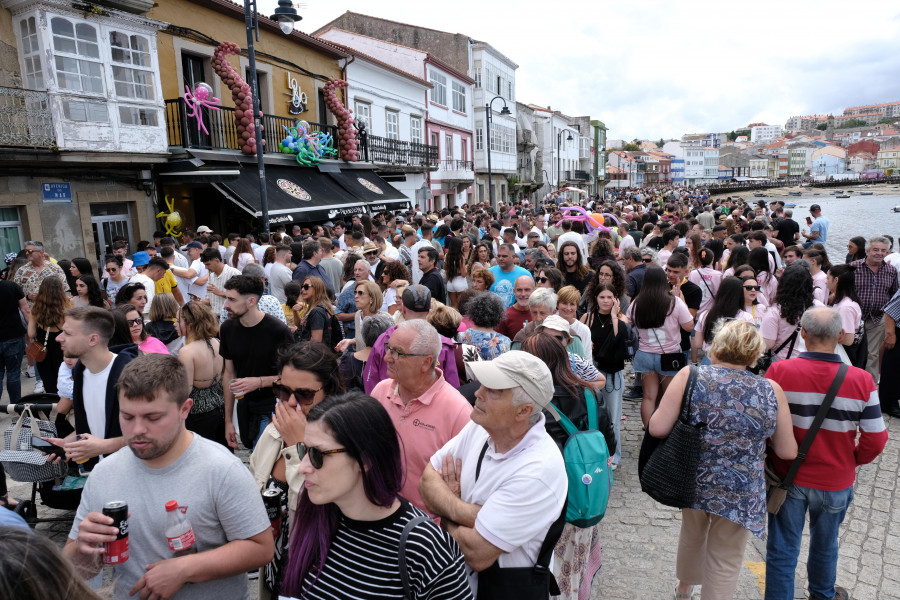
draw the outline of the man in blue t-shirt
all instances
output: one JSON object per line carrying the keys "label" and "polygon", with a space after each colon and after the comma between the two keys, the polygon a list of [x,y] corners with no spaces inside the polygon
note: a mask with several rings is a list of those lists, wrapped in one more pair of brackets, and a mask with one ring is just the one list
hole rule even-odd
{"label": "man in blue t-shirt", "polygon": [[821,207],[817,204],[813,204],[810,208],[810,214],[814,220],[810,225],[810,229],[809,233],[802,233],[807,240],[803,245],[805,249],[816,242],[824,244],[827,242],[827,237],[830,221],[825,217],[821,215]]}
{"label": "man in blue t-shirt", "polygon": [[504,243],[499,246],[497,257],[497,265],[490,268],[491,272],[496,280],[489,290],[503,299],[505,309],[511,307],[516,301],[514,289],[516,279],[522,276],[532,276],[527,270],[515,265],[516,249],[513,244]]}

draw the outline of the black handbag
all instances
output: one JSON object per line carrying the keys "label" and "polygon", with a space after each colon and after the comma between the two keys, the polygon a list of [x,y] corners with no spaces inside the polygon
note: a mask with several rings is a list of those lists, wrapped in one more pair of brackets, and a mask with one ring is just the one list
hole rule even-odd
{"label": "black handbag", "polygon": [[[696,474],[698,464],[702,429],[707,425],[703,422],[691,425],[689,419],[692,396],[696,385],[697,367],[692,365],[682,401],[681,414],[667,437],[657,443],[655,449],[649,450],[653,443],[648,443],[648,450],[645,464],[639,475],[642,490],[659,503],[676,508],[687,508],[693,505],[697,497]],[[650,435],[649,428],[645,433],[645,442]]]}
{"label": "black handbag", "polygon": [[674,353],[664,353],[660,355],[660,367],[662,371],[679,371],[687,365],[687,362],[684,353],[679,351]]}

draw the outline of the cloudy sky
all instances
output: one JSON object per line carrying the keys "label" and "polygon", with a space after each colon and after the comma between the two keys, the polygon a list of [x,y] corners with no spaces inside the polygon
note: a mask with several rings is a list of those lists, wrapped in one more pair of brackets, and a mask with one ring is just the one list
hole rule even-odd
{"label": "cloudy sky", "polygon": [[[301,30],[309,34],[347,10],[456,33],[487,41],[520,65],[517,74],[517,101],[550,106],[571,115],[589,115],[606,123],[610,139],[677,137],[692,132],[729,131],[755,121],[783,125],[790,115],[839,113],[845,106],[900,101],[900,2],[877,0],[862,3],[830,0],[756,0],[752,2],[673,1],[611,2],[607,0],[563,0],[549,3],[532,0],[455,0],[446,3],[405,0],[344,0],[340,2],[300,0]],[[270,12],[276,0],[260,0],[261,12]]]}

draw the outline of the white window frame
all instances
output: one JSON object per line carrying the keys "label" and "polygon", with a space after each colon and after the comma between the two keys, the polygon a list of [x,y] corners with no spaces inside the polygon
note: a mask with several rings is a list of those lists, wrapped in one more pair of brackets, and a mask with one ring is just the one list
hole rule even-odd
{"label": "white window frame", "polygon": [[410,116],[410,141],[414,143],[423,143],[422,126],[422,118],[419,116]]}
{"label": "white window frame", "polygon": [[371,135],[372,134],[371,105],[370,103],[357,100],[355,102],[355,113],[358,119],[364,122],[366,126],[366,132]]}
{"label": "white window frame", "polygon": [[[155,90],[151,41],[149,37],[141,34],[125,31],[115,28],[108,28],[108,34],[110,57],[110,68],[115,96],[121,100],[137,103],[151,103],[155,101]],[[124,37],[130,46],[126,47],[113,45],[113,39],[116,35]],[[116,51],[127,55],[131,60],[116,60],[115,56]],[[136,42],[142,42],[146,44],[145,49],[137,49],[132,46]],[[135,59],[142,59],[146,63],[137,64]],[[120,76],[128,74],[129,78],[120,78]],[[139,77],[146,78],[142,81],[138,81]]]}
{"label": "white window frame", "polygon": [[46,90],[46,82],[44,78],[41,51],[40,36],[36,27],[37,19],[33,14],[19,20],[19,28],[22,57],[22,71],[24,83],[27,89]]}
{"label": "white window frame", "polygon": [[429,69],[429,80],[434,86],[430,92],[429,91],[431,101],[441,106],[447,107],[449,106],[448,102],[447,77],[435,69]]}
{"label": "white window frame", "polygon": [[[66,92],[105,98],[107,88],[104,76],[104,57],[101,51],[103,40],[101,26],[66,16],[48,14],[49,32],[48,32],[51,42],[51,50],[54,61],[54,71],[56,75],[56,85]],[[53,23],[58,20],[72,25],[74,38],[53,32]],[[59,72],[70,74],[71,79],[77,77],[79,84],[78,88],[67,87],[60,84]],[[79,40],[78,35],[78,28],[87,27],[93,30],[95,35],[95,41]],[[58,60],[77,60],[78,71],[63,71],[58,64]],[[71,52],[58,48],[57,38],[74,42],[76,46],[76,52]],[[95,45],[97,49],[97,56],[95,57],[80,52],[79,41],[87,45]],[[90,80],[99,80],[101,90],[89,89],[84,89],[84,81],[86,77]],[[96,73],[87,73],[81,72],[85,65],[95,65]]]}
{"label": "white window frame", "polygon": [[454,157],[453,146],[453,135],[445,132],[445,146],[444,159],[448,161],[452,161]]}
{"label": "white window frame", "polygon": [[24,241],[22,224],[21,209],[17,206],[2,206],[1,208],[9,208],[15,210],[17,215],[18,219],[14,221],[4,221],[0,220],[0,229],[17,228],[19,243],[18,249],[13,248],[9,249],[9,253],[15,251],[24,247]]}
{"label": "white window frame", "polygon": [[453,110],[466,114],[467,104],[466,91],[465,86],[453,80],[451,85]]}
{"label": "white window frame", "polygon": [[476,121],[474,130],[475,132],[475,149],[479,151],[484,149],[484,122],[480,121]]}
{"label": "white window frame", "polygon": [[400,140],[399,131],[399,112],[391,109],[385,109],[385,136],[389,139]]}

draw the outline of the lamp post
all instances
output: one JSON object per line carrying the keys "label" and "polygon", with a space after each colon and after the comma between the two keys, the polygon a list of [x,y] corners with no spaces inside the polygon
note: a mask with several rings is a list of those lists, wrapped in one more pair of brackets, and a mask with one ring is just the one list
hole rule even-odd
{"label": "lamp post", "polygon": [[561,148],[562,132],[568,131],[569,133],[566,139],[567,141],[571,141],[575,138],[572,137],[572,131],[567,128],[564,128],[559,131],[557,135],[558,140],[557,147],[557,189],[560,189],[561,179]]}
{"label": "lamp post", "polygon": [[486,135],[485,146],[487,157],[488,179],[489,202],[492,208],[496,207],[494,200],[494,195],[493,191],[491,165],[491,147],[490,126],[492,119],[492,105],[495,100],[500,99],[504,102],[500,114],[506,116],[511,114],[506,102],[502,97],[498,95],[493,98],[490,102],[485,105]]}
{"label": "lamp post", "polygon": [[[255,131],[257,161],[260,191],[261,217],[261,231],[269,232],[269,220],[263,144],[261,123],[262,117],[257,74],[254,41],[258,41],[259,33],[257,6],[257,0],[244,0],[245,24],[247,39],[247,47],[250,83],[253,97],[253,104]],[[292,5],[290,0],[279,0],[275,13],[269,18],[277,22],[285,35],[289,35],[294,30],[294,23],[302,19]]]}

